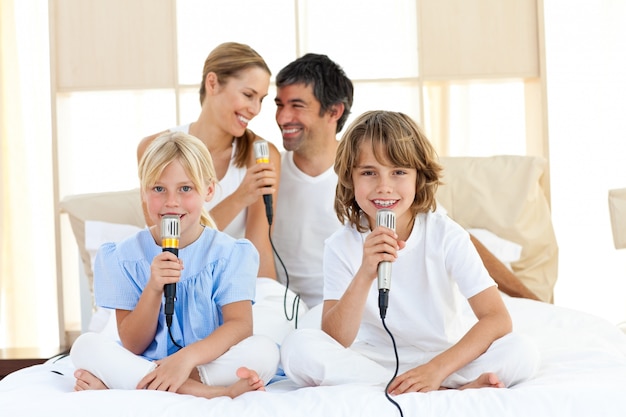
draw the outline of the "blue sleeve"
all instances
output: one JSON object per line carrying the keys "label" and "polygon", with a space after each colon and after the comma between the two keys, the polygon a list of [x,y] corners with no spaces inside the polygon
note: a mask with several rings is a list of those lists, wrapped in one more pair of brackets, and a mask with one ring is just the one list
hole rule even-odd
{"label": "blue sleeve", "polygon": [[[121,250],[116,243],[106,243],[101,246],[96,255],[94,266],[94,292],[96,304],[101,307],[114,309],[133,310],[136,305],[149,277],[146,273],[146,268],[145,261],[140,261],[131,262],[122,260],[119,255]],[[149,264],[147,264],[147,271],[149,275]]]}
{"label": "blue sleeve", "polygon": [[259,256],[258,252],[251,242],[245,239],[239,239],[231,246],[232,250],[225,254],[219,261],[214,276],[217,284],[214,293],[216,303],[221,306],[234,302],[245,300],[254,300],[256,287],[256,282],[259,266]]}

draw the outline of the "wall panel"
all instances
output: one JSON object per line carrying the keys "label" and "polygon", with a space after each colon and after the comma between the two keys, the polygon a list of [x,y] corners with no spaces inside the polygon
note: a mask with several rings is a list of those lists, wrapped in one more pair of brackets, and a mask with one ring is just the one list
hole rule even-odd
{"label": "wall panel", "polygon": [[116,89],[133,88],[156,88],[171,87],[175,81],[175,56],[174,49],[176,37],[173,0],[56,0],[54,4],[55,17],[54,36],[56,40],[56,82],[58,90],[112,88]]}

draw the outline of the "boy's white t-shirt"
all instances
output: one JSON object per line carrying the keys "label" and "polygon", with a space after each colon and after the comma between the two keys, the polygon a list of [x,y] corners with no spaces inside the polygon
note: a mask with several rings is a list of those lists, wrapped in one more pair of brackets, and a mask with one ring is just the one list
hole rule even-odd
{"label": "boy's white t-shirt", "polygon": [[[419,214],[405,247],[399,251],[397,260],[392,263],[392,275],[385,323],[393,335],[398,346],[411,346],[426,351],[442,351],[458,341],[477,320],[466,299],[496,284],[489,275],[469,238],[469,233],[445,214],[439,212]],[[361,233],[348,224],[327,239],[324,254],[324,299],[337,300],[342,296],[361,265],[364,241],[369,232]],[[374,346],[390,346],[392,342],[382,324],[378,307],[378,291],[377,280],[373,279],[357,338]]]}

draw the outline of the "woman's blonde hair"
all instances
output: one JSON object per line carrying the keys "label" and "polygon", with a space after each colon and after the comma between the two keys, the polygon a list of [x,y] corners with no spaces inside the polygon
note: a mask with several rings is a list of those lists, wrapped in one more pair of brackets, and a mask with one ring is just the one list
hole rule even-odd
{"label": "woman's blonde hair", "polygon": [[[146,192],[158,182],[164,170],[172,162],[178,159],[197,190],[203,190],[208,186],[217,184],[216,173],[210,153],[204,143],[197,138],[182,132],[169,132],[159,136],[152,141],[144,153],[139,163],[138,171],[142,193]],[[206,226],[217,228],[215,223],[203,206],[201,213],[200,223]]]}
{"label": "woman's blonde hair", "polygon": [[[263,58],[252,48],[248,45],[234,42],[227,42],[219,45],[211,51],[204,63],[199,93],[200,104],[203,104],[206,94],[206,78],[209,73],[215,73],[219,84],[224,86],[229,79],[238,77],[241,72],[250,68],[258,67],[265,71],[271,76],[271,72],[269,67]],[[242,167],[246,165],[247,160],[252,144],[257,137],[251,130],[246,129],[244,135],[235,139],[236,143],[235,166]]]}
{"label": "woman's blonde hair", "polygon": [[436,209],[435,193],[441,182],[440,178],[443,167],[439,164],[435,149],[415,121],[403,113],[387,111],[368,111],[361,115],[351,123],[340,141],[337,151],[334,168],[338,176],[335,201],[335,210],[338,218],[343,224],[347,221],[363,233],[367,228],[360,222],[361,210],[356,201],[353,182],[353,171],[359,159],[360,146],[364,143],[369,143],[376,159],[381,163],[393,166],[416,169],[417,175],[415,199],[410,209],[413,219],[418,213]]}

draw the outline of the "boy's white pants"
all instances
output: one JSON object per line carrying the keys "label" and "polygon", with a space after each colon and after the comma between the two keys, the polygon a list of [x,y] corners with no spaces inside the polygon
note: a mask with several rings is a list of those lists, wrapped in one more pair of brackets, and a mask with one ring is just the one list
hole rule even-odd
{"label": "boy's white pants", "polygon": [[[78,337],[71,348],[70,356],[76,369],[84,369],[98,378],[110,389],[136,389],[139,381],[156,367],[155,363],[133,353],[121,346],[118,342],[98,333],[85,333]],[[240,380],[236,375],[236,370],[241,366],[247,367],[257,372],[264,383],[268,383],[276,372],[279,359],[278,346],[268,337],[255,335],[247,338],[232,347],[221,356],[210,363],[197,366],[203,384],[214,386],[229,386]]]}
{"label": "boy's white pants", "polygon": [[[345,348],[325,332],[315,329],[301,329],[293,332],[286,337],[281,347],[281,362],[286,375],[300,386],[337,385],[351,383],[360,383],[372,385],[386,385],[392,378],[396,364],[392,345],[384,348],[389,350],[384,352],[380,346],[376,347],[357,341],[349,348]],[[525,338],[515,333],[511,333],[493,342],[485,353],[445,379],[441,385],[450,388],[457,388],[472,381],[485,372],[494,372],[507,388],[532,377],[538,368],[540,359],[537,348]],[[398,375],[430,360],[441,352],[422,352],[415,348],[405,346],[398,349],[400,361]]]}

